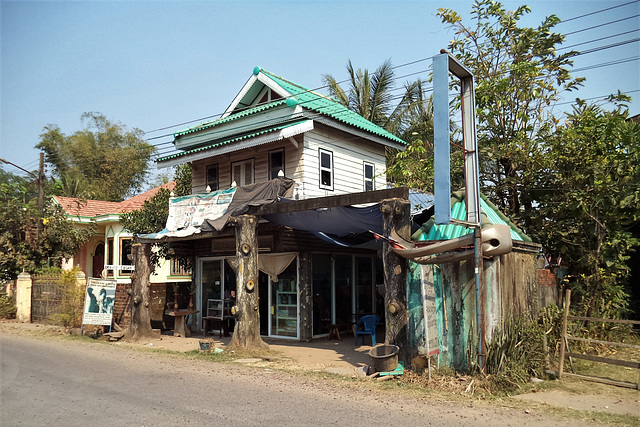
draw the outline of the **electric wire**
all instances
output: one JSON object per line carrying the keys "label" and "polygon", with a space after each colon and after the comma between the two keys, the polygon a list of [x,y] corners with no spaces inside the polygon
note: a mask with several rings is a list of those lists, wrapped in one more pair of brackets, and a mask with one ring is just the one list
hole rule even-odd
{"label": "electric wire", "polygon": [[638,3],[639,1],[640,0],[636,0],[622,4],[610,7],[592,12],[581,15],[566,19],[561,21],[560,24],[568,22],[597,14],[614,9],[629,5],[634,3]]}
{"label": "electric wire", "polygon": [[635,14],[637,15],[634,15],[622,18],[612,21],[600,24],[594,26],[581,29],[566,33],[563,35],[567,36],[594,29],[613,24],[617,23],[631,19],[636,18],[640,16],[640,14]]}

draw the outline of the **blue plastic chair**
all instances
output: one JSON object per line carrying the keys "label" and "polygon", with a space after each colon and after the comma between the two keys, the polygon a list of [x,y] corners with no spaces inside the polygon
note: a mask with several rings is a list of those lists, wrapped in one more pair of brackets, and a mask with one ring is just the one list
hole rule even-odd
{"label": "blue plastic chair", "polygon": [[355,329],[355,334],[356,346],[357,344],[359,335],[362,336],[362,341],[364,346],[364,335],[370,335],[372,340],[372,346],[376,347],[376,328],[379,321],[378,316],[374,315],[366,315],[361,318],[358,323]]}

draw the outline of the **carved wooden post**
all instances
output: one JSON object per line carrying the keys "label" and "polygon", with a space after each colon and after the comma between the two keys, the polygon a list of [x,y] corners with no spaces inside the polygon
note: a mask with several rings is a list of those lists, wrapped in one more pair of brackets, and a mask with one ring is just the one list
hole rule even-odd
{"label": "carved wooden post", "polygon": [[310,341],[312,337],[312,309],[311,286],[311,257],[309,252],[303,252],[299,254],[300,266],[300,281],[299,285],[300,299],[300,339],[303,341]]}
{"label": "carved wooden post", "polygon": [[154,331],[151,326],[150,289],[150,282],[149,280],[151,272],[150,263],[150,244],[146,243],[134,243],[132,246],[132,256],[135,267],[135,271],[131,275],[132,286],[131,291],[132,295],[132,314],[129,332],[131,340],[137,340],[154,336],[160,331]]}
{"label": "carved wooden post", "polygon": [[260,335],[258,275],[258,243],[256,231],[258,221],[256,217],[251,215],[243,215],[239,217],[233,217],[229,219],[230,224],[235,226],[236,244],[236,305],[232,310],[236,318],[236,323],[230,345],[246,348],[268,348],[268,344],[264,343]]}
{"label": "carved wooden post", "polygon": [[[407,293],[407,279],[408,261],[394,252],[388,243],[384,241],[383,248],[384,282],[385,288],[385,325],[386,329],[385,344],[393,344],[399,346],[399,360],[405,361],[405,366],[409,365],[411,358],[411,350],[409,346],[408,328]],[[383,233],[388,236],[394,227],[398,235],[408,240],[410,239],[410,205],[408,201],[403,199],[389,199],[382,202],[381,209],[383,216]]]}

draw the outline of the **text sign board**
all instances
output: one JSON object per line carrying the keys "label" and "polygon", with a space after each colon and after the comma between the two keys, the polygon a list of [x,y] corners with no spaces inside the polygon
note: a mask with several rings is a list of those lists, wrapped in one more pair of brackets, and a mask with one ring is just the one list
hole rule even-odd
{"label": "text sign board", "polygon": [[419,353],[431,356],[439,353],[438,338],[436,306],[436,297],[433,276],[433,266],[422,265],[421,268],[422,275],[421,280],[421,291],[423,303],[423,313],[425,329],[425,341],[423,346],[419,346]]}
{"label": "text sign board", "polygon": [[85,296],[85,301],[83,313],[83,324],[90,325],[111,325],[114,305],[117,281],[113,279],[106,279],[88,278]]}
{"label": "text sign board", "polygon": [[130,271],[134,271],[135,269],[135,265],[105,265],[103,270],[111,270]]}

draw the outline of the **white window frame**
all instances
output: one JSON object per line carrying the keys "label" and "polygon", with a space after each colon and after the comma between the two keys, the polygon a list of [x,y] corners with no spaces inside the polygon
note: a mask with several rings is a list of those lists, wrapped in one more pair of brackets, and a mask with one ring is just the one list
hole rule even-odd
{"label": "white window frame", "polygon": [[[363,164],[363,191],[371,191],[375,190],[375,166],[373,163],[364,161]],[[371,167],[371,178],[367,177],[367,166]],[[367,184],[370,183],[372,188],[368,189],[367,188]]]}
{"label": "white window frame", "polygon": [[[242,186],[252,184],[255,182],[254,158],[235,162],[231,162],[231,183],[235,182],[237,186]],[[250,168],[251,174],[251,182],[246,182],[245,178],[248,166]],[[235,176],[235,169],[238,164],[241,168],[240,177]]]}
{"label": "white window frame", "polygon": [[[333,191],[335,178],[334,173],[334,163],[333,152],[325,149],[319,148],[318,164],[319,166],[319,189],[329,190]],[[330,167],[322,167],[322,154],[328,154],[330,161]],[[330,184],[323,184],[322,176],[323,172],[328,172],[330,175]]]}

